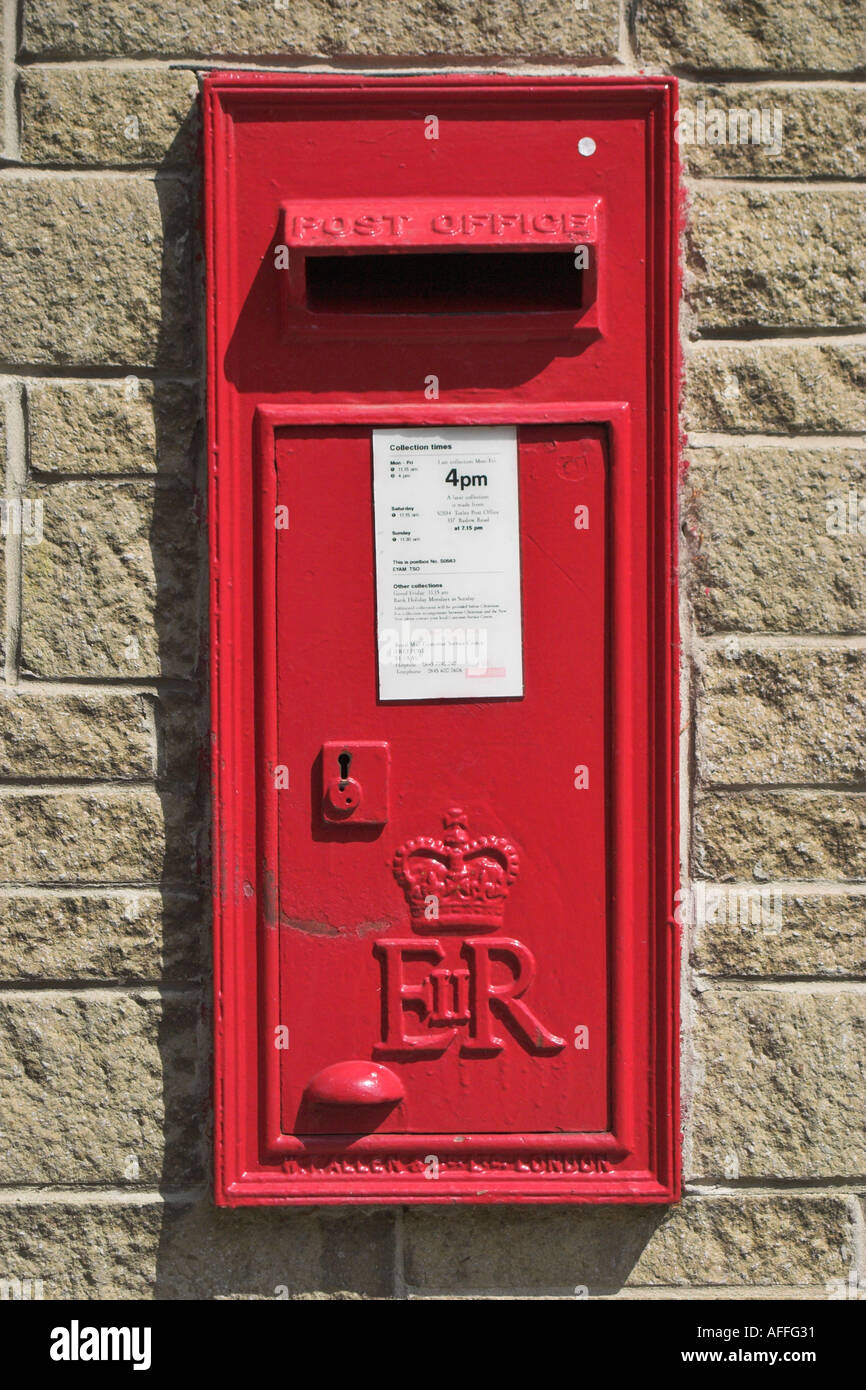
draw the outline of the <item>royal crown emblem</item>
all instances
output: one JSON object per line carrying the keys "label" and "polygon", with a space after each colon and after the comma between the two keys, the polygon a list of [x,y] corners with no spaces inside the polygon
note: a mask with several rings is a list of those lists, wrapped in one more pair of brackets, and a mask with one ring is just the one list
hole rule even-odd
{"label": "royal crown emblem", "polygon": [[475,932],[493,931],[502,926],[507,894],[519,871],[519,856],[514,846],[504,838],[493,836],[471,838],[467,829],[467,818],[462,809],[452,808],[443,817],[445,832],[442,838],[420,837],[408,841],[395,853],[392,870],[406,897],[415,930],[434,931],[470,929]]}

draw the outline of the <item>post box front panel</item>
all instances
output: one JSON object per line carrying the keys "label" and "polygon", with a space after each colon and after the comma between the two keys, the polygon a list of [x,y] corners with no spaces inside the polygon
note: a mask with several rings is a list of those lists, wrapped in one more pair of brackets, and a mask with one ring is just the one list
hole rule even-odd
{"label": "post box front panel", "polygon": [[[233,74],[207,80],[211,412],[219,1201],[236,1202],[669,1200],[675,1193],[673,863],[675,854],[672,539],[673,270],[669,82],[321,81]],[[427,113],[438,112],[438,140],[423,140]],[[574,153],[590,131],[597,162]],[[581,283],[563,276],[563,255]]]}
{"label": "post box front panel", "polygon": [[[288,786],[278,799],[280,998],[292,1045],[283,1054],[283,1124],[286,1132],[328,1132],[347,1107],[303,1106],[307,1084],[323,1067],[373,1055],[402,1079],[407,1100],[375,1124],[414,1133],[605,1131],[607,1127],[607,905],[606,492],[605,439],[601,426],[520,426],[519,463],[526,686],[523,698],[384,703],[378,701],[370,428],[278,430],[276,438],[277,505],[287,508],[294,536],[290,546],[276,533],[276,651],[291,653],[291,668],[277,678],[277,760],[288,768]],[[470,839],[490,837],[514,846],[515,877],[502,896],[486,896],[483,870],[464,874],[469,921],[450,922],[447,854],[415,855],[418,883],[430,881],[426,915],[416,914],[392,867],[399,848],[416,837],[447,838],[446,812],[462,808]],[[340,768],[319,769],[323,745],[381,740],[390,751],[390,805],[384,826],[327,822],[318,810],[321,783]],[[497,988],[535,972],[521,996],[477,996],[479,971]],[[336,507],[343,522],[332,531],[318,522]],[[579,506],[591,520],[586,533],[574,530]],[[399,1002],[399,989],[415,985],[414,1003]],[[593,1045],[574,1048],[577,1027]],[[443,504],[453,488],[439,472]],[[417,566],[427,586],[439,572]]]}

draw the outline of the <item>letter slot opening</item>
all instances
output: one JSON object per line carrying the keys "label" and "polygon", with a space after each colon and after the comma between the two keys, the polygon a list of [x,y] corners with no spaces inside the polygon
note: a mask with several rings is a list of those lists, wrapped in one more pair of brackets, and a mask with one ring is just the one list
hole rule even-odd
{"label": "letter slot opening", "polygon": [[588,272],[576,266],[573,246],[550,251],[523,250],[363,253],[332,255],[308,254],[305,259],[306,281],[306,309],[317,314],[437,315],[506,314],[578,310],[583,308]]}

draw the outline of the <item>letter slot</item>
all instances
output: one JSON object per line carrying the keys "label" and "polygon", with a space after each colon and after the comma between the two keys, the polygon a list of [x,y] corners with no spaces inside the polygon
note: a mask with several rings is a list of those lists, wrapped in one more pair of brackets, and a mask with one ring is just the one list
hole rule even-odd
{"label": "letter slot", "polygon": [[398,202],[388,199],[291,204],[282,208],[276,245],[286,248],[287,267],[274,255],[274,273],[287,331],[341,336],[398,335],[471,333],[473,337],[501,332],[503,316],[519,316],[521,336],[593,335],[599,328],[600,231],[603,219],[603,199],[526,200],[479,198],[449,200],[447,213],[438,199],[414,198]]}

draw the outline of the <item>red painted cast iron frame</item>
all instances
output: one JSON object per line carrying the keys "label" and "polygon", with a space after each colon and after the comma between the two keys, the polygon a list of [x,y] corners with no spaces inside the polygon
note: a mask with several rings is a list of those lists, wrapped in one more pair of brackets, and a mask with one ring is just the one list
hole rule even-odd
{"label": "red painted cast iron frame", "polygon": [[[679,1196],[678,1031],[678,929],[673,908],[678,880],[676,505],[678,347],[677,166],[673,129],[676,83],[670,78],[510,78],[454,74],[403,79],[238,72],[212,74],[204,84],[207,266],[211,684],[212,732],[216,1200],[221,1204],[532,1202],[670,1202]],[[655,737],[652,764],[653,842],[650,979],[640,983],[648,991],[653,1053],[653,1112],[648,1121],[650,1167],[591,1171],[543,1185],[531,1170],[533,1136],[477,1135],[459,1150],[526,1158],[526,1176],[442,1176],[432,1184],[419,1172],[397,1172],[390,1181],[364,1182],[364,1172],[388,1151],[422,1155],[430,1138],[392,1134],[367,1136],[344,1149],[357,1170],[317,1184],[291,1175],[291,1156],[328,1147],[281,1134],[274,1048],[258,1044],[276,1013],[275,933],[261,931],[261,861],[274,832],[267,797],[245,795],[239,771],[248,752],[250,720],[258,722],[257,767],[275,759],[272,690],[277,662],[267,621],[253,673],[241,671],[242,636],[273,590],[273,550],[263,545],[256,582],[244,557],[236,498],[250,487],[250,447],[240,448],[221,363],[231,329],[222,303],[231,278],[231,251],[222,210],[228,205],[230,134],[227,110],[235,93],[267,99],[276,90],[351,100],[353,89],[407,91],[429,98],[442,89],[477,95],[506,86],[512,93],[563,90],[645,97],[650,125],[654,222],[648,229],[648,262],[656,267],[649,315],[662,366],[649,354],[649,446],[654,456],[649,574],[636,574],[629,553],[629,411],[626,403],[464,404],[282,404],[261,400],[256,411],[257,505],[272,506],[274,431],[282,425],[429,425],[604,422],[610,427],[613,483],[613,630],[617,680],[614,838],[620,848],[628,844],[630,801],[639,794],[629,754],[629,607],[634,593],[649,594],[652,672],[650,728]],[[611,993],[615,1038],[609,1135],[534,1135],[544,1153],[592,1154],[619,1163],[631,1148],[632,1126],[646,1121],[634,1108],[647,1080],[630,1074],[632,971],[628,853],[618,854]],[[251,710],[241,694],[254,673],[258,705]],[[449,1139],[438,1135],[436,1152],[447,1154]]]}

